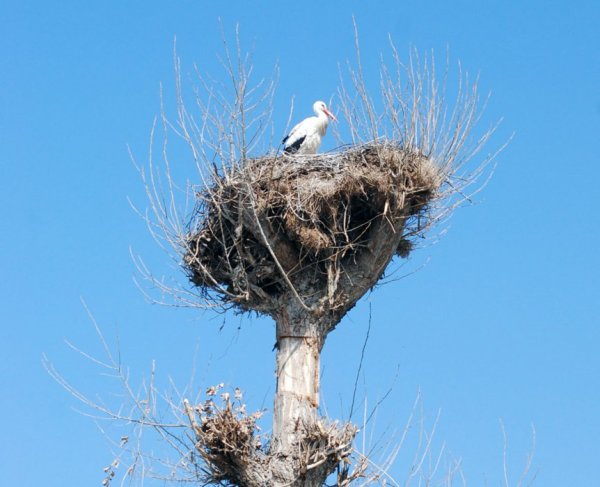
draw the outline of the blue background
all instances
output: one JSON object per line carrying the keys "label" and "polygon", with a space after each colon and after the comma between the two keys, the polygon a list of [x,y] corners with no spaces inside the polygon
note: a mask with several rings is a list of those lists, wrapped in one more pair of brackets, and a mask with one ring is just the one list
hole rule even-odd
{"label": "blue background", "polygon": [[[469,485],[504,485],[502,419],[507,433],[509,485],[516,485],[536,430],[534,470],[540,486],[598,485],[600,374],[598,321],[600,317],[598,183],[600,175],[600,3],[589,1],[500,2],[444,1],[246,2],[164,1],[50,2],[4,1],[0,19],[0,204],[3,224],[0,236],[1,353],[0,374],[4,485],[100,485],[103,467],[115,458],[110,443],[126,430],[73,411],[90,412],[50,379],[41,362],[44,353],[66,378],[90,396],[119,404],[120,385],[63,343],[66,339],[98,357],[102,348],[81,302],[83,298],[136,385],[148,376],[154,360],[159,385],[186,384],[194,370],[197,391],[221,381],[244,390],[250,409],[270,407],[274,388],[271,320],[149,305],[135,285],[130,247],[157,273],[179,277],[127,201],[145,207],[143,187],[127,153],[127,144],[141,162],[147,157],[150,128],[159,109],[159,82],[164,82],[166,110],[174,108],[173,44],[175,36],[185,78],[196,62],[200,70],[222,79],[219,16],[228,35],[240,23],[243,45],[253,50],[256,76],[268,76],[278,62],[280,74],[273,125],[276,140],[285,128],[291,96],[295,96],[296,118],[309,114],[313,100],[332,98],[339,84],[338,65],[353,57],[353,14],[359,26],[367,79],[376,87],[378,54],[387,51],[388,32],[403,55],[413,46],[422,52],[432,49],[480,76],[481,93],[493,92],[481,124],[505,117],[491,147],[516,134],[500,157],[495,176],[473,205],[456,212],[442,240],[419,250],[398,275],[421,268],[411,276],[378,288],[353,309],[327,341],[323,356],[323,403],[331,417],[347,417],[360,356],[372,310],[370,335],[359,380],[357,422],[361,422],[367,396],[367,411],[393,387],[369,425],[367,443],[385,445],[378,435],[402,428],[420,389],[425,428],[431,429],[440,410],[434,445],[460,461]],[[408,443],[389,472],[402,484],[415,446]],[[323,148],[333,148],[333,137],[328,135]]]}

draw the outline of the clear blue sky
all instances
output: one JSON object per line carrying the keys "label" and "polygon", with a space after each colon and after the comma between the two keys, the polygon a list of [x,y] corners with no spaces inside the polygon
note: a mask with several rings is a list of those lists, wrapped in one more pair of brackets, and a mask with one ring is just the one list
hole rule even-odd
{"label": "clear blue sky", "polygon": [[[493,92],[483,123],[505,117],[495,142],[499,143],[515,132],[514,140],[499,159],[498,171],[475,205],[458,211],[442,241],[417,252],[406,269],[428,264],[416,274],[378,289],[359,304],[329,338],[323,354],[323,399],[332,417],[346,415],[371,307],[372,325],[359,393],[374,404],[394,382],[393,391],[382,405],[374,428],[401,427],[419,388],[428,425],[442,409],[436,440],[461,459],[468,485],[502,485],[502,442],[499,419],[503,419],[509,439],[509,468],[515,482],[530,444],[532,423],[538,432],[534,467],[539,469],[538,486],[600,485],[598,469],[600,426],[600,279],[598,180],[600,172],[600,3],[589,1],[476,2],[472,1],[260,2],[153,1],[51,2],[21,0],[4,2],[0,19],[0,204],[3,222],[0,243],[1,396],[3,485],[24,486],[100,485],[102,469],[112,458],[107,441],[92,420],[73,411],[80,405],[48,377],[41,364],[45,353],[67,378],[88,392],[109,396],[120,389],[63,344],[65,338],[94,354],[101,349],[79,299],[85,299],[112,345],[118,345],[135,381],[144,375],[156,359],[158,376],[185,383],[194,362],[200,387],[222,381],[244,389],[251,407],[270,406],[273,389],[273,326],[270,320],[165,308],[148,304],[133,283],[134,268],[129,253],[130,246],[158,271],[172,272],[126,199],[144,205],[142,186],[126,152],[128,143],[139,158],[145,158],[152,121],[159,109],[159,82],[164,82],[168,100],[173,87],[172,54],[174,36],[187,73],[194,62],[214,76],[221,76],[215,54],[220,48],[218,17],[229,31],[239,21],[246,46],[254,45],[256,72],[267,75],[278,61],[281,77],[275,103],[275,131],[283,131],[292,94],[300,114],[317,98],[329,99],[337,90],[337,65],[352,56],[352,14],[359,24],[366,63],[373,63],[386,44],[389,32],[402,52],[433,49],[459,60],[468,71],[480,73],[482,93]],[[403,480],[407,450],[393,473]],[[108,428],[109,437],[118,438],[119,432]]]}

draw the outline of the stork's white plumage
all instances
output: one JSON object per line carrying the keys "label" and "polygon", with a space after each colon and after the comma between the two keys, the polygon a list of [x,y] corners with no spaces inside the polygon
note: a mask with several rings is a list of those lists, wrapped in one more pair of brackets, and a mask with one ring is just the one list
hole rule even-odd
{"label": "stork's white plumage", "polygon": [[284,152],[288,154],[315,154],[318,150],[321,144],[322,137],[325,135],[330,118],[336,121],[335,117],[327,108],[326,104],[322,101],[318,101],[313,104],[313,109],[316,116],[306,118],[295,126],[283,140],[283,144]]}

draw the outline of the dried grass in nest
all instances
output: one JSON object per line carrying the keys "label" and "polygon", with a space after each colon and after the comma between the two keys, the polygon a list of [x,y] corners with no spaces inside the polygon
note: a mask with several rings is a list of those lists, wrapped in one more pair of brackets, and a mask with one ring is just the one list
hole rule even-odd
{"label": "dried grass in nest", "polygon": [[233,302],[245,309],[266,310],[292,285],[301,292],[310,285],[313,289],[327,289],[332,262],[339,269],[353,264],[368,247],[374,222],[384,217],[394,225],[401,223],[401,235],[396,250],[396,254],[406,258],[412,249],[412,242],[427,225],[429,205],[436,196],[443,181],[441,172],[434,162],[420,154],[389,143],[352,147],[340,152],[311,156],[271,156],[249,160],[243,165],[234,168],[199,195],[199,206],[187,242],[187,252],[184,259],[191,281],[197,286],[218,290],[225,301]]}

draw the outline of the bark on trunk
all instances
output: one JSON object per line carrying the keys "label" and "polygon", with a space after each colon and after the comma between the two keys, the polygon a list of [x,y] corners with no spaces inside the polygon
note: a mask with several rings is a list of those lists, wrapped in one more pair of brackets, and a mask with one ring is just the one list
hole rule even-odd
{"label": "bark on trunk", "polygon": [[322,339],[319,335],[319,326],[306,312],[302,318],[291,320],[288,316],[282,317],[276,321],[277,345],[276,375],[277,385],[274,408],[273,427],[273,437],[278,451],[285,452],[302,437],[303,425],[315,424],[317,417],[317,410],[319,402],[320,352]]}

